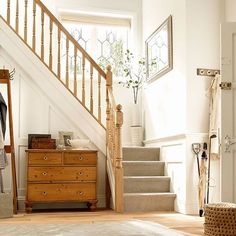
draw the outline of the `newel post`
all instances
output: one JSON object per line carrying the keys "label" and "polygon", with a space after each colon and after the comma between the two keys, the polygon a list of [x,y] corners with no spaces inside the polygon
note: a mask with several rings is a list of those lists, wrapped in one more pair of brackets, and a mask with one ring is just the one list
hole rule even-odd
{"label": "newel post", "polygon": [[119,103],[116,108],[116,140],[116,150],[117,148],[116,155],[116,165],[115,165],[118,169],[122,168],[122,151],[121,134],[121,129],[123,122],[123,116],[122,107]]}
{"label": "newel post", "polygon": [[115,185],[116,183],[115,190],[115,195],[116,205],[115,203],[116,211],[118,212],[122,212],[124,211],[123,194],[123,177],[122,152],[121,133],[121,129],[123,122],[123,116],[122,107],[119,103],[116,108],[116,115],[115,126],[116,133],[115,131],[116,139],[116,146],[115,169]]}

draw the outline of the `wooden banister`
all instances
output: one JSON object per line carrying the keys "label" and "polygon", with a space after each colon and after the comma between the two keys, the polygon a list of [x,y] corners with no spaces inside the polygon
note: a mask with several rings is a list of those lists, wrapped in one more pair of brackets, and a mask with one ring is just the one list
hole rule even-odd
{"label": "wooden banister", "polygon": [[72,43],[75,44],[78,49],[85,57],[96,69],[103,78],[107,77],[106,76],[105,72],[103,71],[93,59],[79,44],[71,35],[65,28],[58,20],[50,11],[40,0],[34,0],[40,7],[42,11],[48,15],[50,19],[55,23],[60,30],[61,31],[65,34]]}

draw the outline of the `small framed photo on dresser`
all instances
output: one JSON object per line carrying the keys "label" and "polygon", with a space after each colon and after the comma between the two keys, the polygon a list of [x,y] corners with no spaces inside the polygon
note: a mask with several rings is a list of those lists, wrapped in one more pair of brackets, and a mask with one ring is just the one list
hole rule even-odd
{"label": "small framed photo on dresser", "polygon": [[57,143],[61,146],[62,146],[66,147],[64,148],[71,147],[70,142],[69,144],[68,140],[72,140],[73,138],[73,132],[69,131],[59,131],[59,143]]}

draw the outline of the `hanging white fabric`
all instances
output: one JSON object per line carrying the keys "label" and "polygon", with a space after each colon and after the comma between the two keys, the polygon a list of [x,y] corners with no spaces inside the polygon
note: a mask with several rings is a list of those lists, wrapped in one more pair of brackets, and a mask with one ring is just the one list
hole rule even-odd
{"label": "hanging white fabric", "polygon": [[210,99],[209,110],[209,137],[213,136],[211,135],[216,135],[216,138],[209,139],[211,140],[211,148],[210,152],[212,160],[213,159],[219,159],[220,157],[220,146],[221,148],[220,141],[221,133],[220,129],[221,125],[221,90],[220,86],[221,80],[221,76],[217,74],[212,81],[210,87],[208,91],[209,99]]}

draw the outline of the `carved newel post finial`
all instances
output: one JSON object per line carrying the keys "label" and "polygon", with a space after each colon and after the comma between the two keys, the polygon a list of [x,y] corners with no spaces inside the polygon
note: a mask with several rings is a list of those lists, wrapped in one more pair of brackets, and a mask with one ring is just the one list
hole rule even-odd
{"label": "carved newel post finial", "polygon": [[106,78],[106,82],[107,86],[112,87],[112,78],[111,65],[109,65],[105,68],[107,69]]}
{"label": "carved newel post finial", "polygon": [[107,65],[106,69],[108,70],[106,71],[111,71],[111,65]]}

